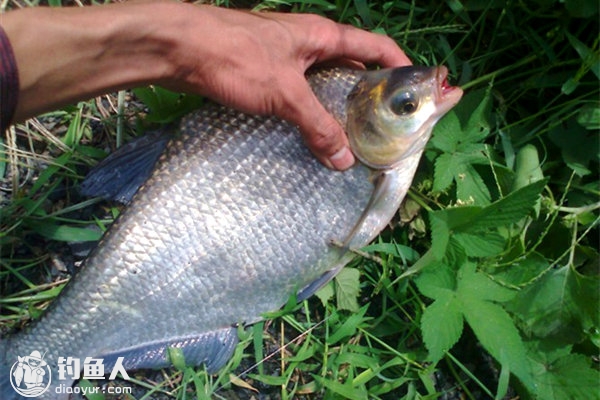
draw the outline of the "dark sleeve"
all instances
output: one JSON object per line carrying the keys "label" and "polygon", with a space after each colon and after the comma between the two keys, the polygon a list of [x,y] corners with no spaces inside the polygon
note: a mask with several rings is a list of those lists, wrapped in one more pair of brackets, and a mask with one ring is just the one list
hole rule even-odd
{"label": "dark sleeve", "polygon": [[2,27],[0,25],[0,135],[4,133],[11,123],[13,118],[17,103],[19,91],[19,80],[16,62],[13,51],[7,36]]}

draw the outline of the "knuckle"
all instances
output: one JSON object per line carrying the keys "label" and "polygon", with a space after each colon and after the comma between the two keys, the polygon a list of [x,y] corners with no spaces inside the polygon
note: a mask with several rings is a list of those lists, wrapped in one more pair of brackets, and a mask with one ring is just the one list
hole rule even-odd
{"label": "knuckle", "polygon": [[311,43],[315,44],[315,47],[329,50],[337,47],[341,41],[343,33],[343,28],[338,24],[328,19],[314,15],[309,17],[314,20],[306,23],[310,25],[309,35],[309,39]]}

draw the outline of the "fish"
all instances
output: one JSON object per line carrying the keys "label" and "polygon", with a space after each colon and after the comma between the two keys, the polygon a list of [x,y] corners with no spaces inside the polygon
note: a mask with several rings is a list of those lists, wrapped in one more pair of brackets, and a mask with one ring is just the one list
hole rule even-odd
{"label": "fish", "polygon": [[238,342],[238,328],[260,321],[265,313],[278,309],[294,296],[298,302],[308,298],[337,274],[354,256],[353,250],[369,244],[392,219],[407,192],[435,123],[461,99],[462,89],[449,85],[447,67],[410,66],[369,71],[337,68],[310,71],[306,77],[317,98],[347,131],[350,146],[359,162],[347,171],[333,171],[320,164],[305,146],[295,126],[273,116],[252,116],[217,104],[209,104],[183,118],[178,128],[166,134],[151,135],[110,155],[94,169],[82,184],[85,193],[123,200],[128,204],[86,259],[83,266],[38,320],[0,341],[0,398],[19,398],[10,377],[21,357],[43,351],[49,380],[39,399],[67,399],[66,391],[80,375],[85,360],[99,359],[107,372],[171,366],[168,348],[180,348],[187,365],[204,365],[209,372],[218,371],[229,360]]}

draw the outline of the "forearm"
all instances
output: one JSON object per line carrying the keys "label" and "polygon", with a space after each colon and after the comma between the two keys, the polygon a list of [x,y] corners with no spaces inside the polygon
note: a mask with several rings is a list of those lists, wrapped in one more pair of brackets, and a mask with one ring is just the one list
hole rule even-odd
{"label": "forearm", "polygon": [[325,165],[341,170],[355,163],[341,126],[321,105],[307,83],[304,74],[307,68],[316,63],[338,59],[358,65],[362,63],[377,63],[386,67],[406,65],[411,62],[391,39],[312,15],[244,12],[205,5],[198,6],[171,1],[149,0],[102,6],[57,9],[39,8],[15,11],[0,16],[0,22],[10,39],[19,70],[20,92],[14,121],[18,121],[72,102],[115,90],[153,83],[174,90],[201,94],[223,104],[248,113],[276,115],[299,126],[308,146]]}
{"label": "forearm", "polygon": [[[0,22],[10,39],[17,63],[20,86],[20,92],[14,119],[18,121],[72,102],[115,90],[157,81],[171,73],[166,55],[171,45],[168,39],[159,35],[160,29],[156,19],[160,12],[168,13],[171,4],[161,3],[130,4],[67,9],[35,8],[13,11],[0,16]],[[120,12],[115,13],[113,7],[121,7]]]}

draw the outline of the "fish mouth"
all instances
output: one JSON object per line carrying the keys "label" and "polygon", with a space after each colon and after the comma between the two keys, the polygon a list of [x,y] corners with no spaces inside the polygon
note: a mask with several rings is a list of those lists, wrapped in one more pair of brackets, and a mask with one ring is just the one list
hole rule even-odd
{"label": "fish mouth", "polygon": [[438,83],[437,94],[437,98],[436,102],[438,106],[445,110],[444,112],[446,112],[457,104],[461,98],[463,93],[462,89],[459,87],[450,85],[447,79],[448,77],[448,68],[444,66],[438,66],[436,74],[436,80]]}

